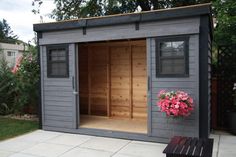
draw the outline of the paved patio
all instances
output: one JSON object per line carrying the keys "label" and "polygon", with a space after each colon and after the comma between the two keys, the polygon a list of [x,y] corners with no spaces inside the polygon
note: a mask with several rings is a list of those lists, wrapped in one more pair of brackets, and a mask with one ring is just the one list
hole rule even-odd
{"label": "paved patio", "polygon": [[[0,157],[77,157],[75,156],[84,157],[124,157],[163,157],[165,156],[162,152],[166,145],[158,143],[145,142],[108,138],[99,137],[74,134],[52,132],[48,131],[37,130],[31,133],[11,139],[4,141],[0,142]],[[215,134],[210,136],[215,139],[214,146],[214,157],[236,157],[236,136],[224,135],[217,135]]]}

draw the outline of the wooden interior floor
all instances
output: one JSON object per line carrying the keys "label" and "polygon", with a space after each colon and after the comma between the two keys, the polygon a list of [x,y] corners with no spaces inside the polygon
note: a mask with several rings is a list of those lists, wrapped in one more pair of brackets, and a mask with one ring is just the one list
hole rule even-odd
{"label": "wooden interior floor", "polygon": [[91,128],[108,130],[117,131],[127,132],[138,133],[147,133],[147,122],[146,120],[136,119],[125,119],[111,118],[99,116],[95,116],[81,115],[80,118],[80,128]]}

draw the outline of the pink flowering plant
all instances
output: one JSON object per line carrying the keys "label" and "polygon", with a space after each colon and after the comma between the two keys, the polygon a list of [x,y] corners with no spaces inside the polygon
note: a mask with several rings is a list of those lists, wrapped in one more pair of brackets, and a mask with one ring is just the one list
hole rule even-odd
{"label": "pink flowering plant", "polygon": [[193,105],[193,100],[189,95],[188,93],[181,91],[174,91],[166,92],[165,90],[161,90],[158,95],[158,98],[159,100],[157,104],[160,108],[161,112],[165,112],[167,116],[180,117],[186,117],[190,115],[193,110],[194,104]]}

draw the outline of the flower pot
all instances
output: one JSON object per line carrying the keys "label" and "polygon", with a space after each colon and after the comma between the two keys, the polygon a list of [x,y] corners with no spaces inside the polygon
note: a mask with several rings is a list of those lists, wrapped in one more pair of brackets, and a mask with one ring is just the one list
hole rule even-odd
{"label": "flower pot", "polygon": [[229,128],[231,133],[236,134],[236,112],[230,112],[229,115]]}

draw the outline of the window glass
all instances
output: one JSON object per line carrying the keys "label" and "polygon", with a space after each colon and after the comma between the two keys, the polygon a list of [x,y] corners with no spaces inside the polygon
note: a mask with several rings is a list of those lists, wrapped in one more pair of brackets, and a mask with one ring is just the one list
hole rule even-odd
{"label": "window glass", "polygon": [[161,70],[160,70],[162,74],[183,74],[185,71],[185,64],[184,59],[162,59],[161,62]]}
{"label": "window glass", "polygon": [[183,56],[184,54],[184,41],[176,41],[174,42],[161,42],[160,44],[161,56]]}
{"label": "window glass", "polygon": [[15,56],[15,52],[9,51],[7,51],[7,56]]}
{"label": "window glass", "polygon": [[156,46],[156,53],[157,59],[156,63],[157,67],[156,66],[157,72],[157,76],[184,76],[188,75],[188,37],[169,37],[167,38],[157,38]]}
{"label": "window glass", "polygon": [[66,53],[65,49],[60,49],[58,50],[51,50],[49,55],[49,59],[52,61],[65,61],[66,59]]}
{"label": "window glass", "polygon": [[66,67],[66,63],[52,63],[51,66],[51,74],[54,75],[62,75],[62,76],[66,75],[67,71],[66,70],[67,65]]}
{"label": "window glass", "polygon": [[66,47],[61,48],[61,45],[60,48],[52,47],[54,48],[48,48],[48,76],[51,77],[68,77],[69,70],[68,69],[68,54],[67,49]]}

